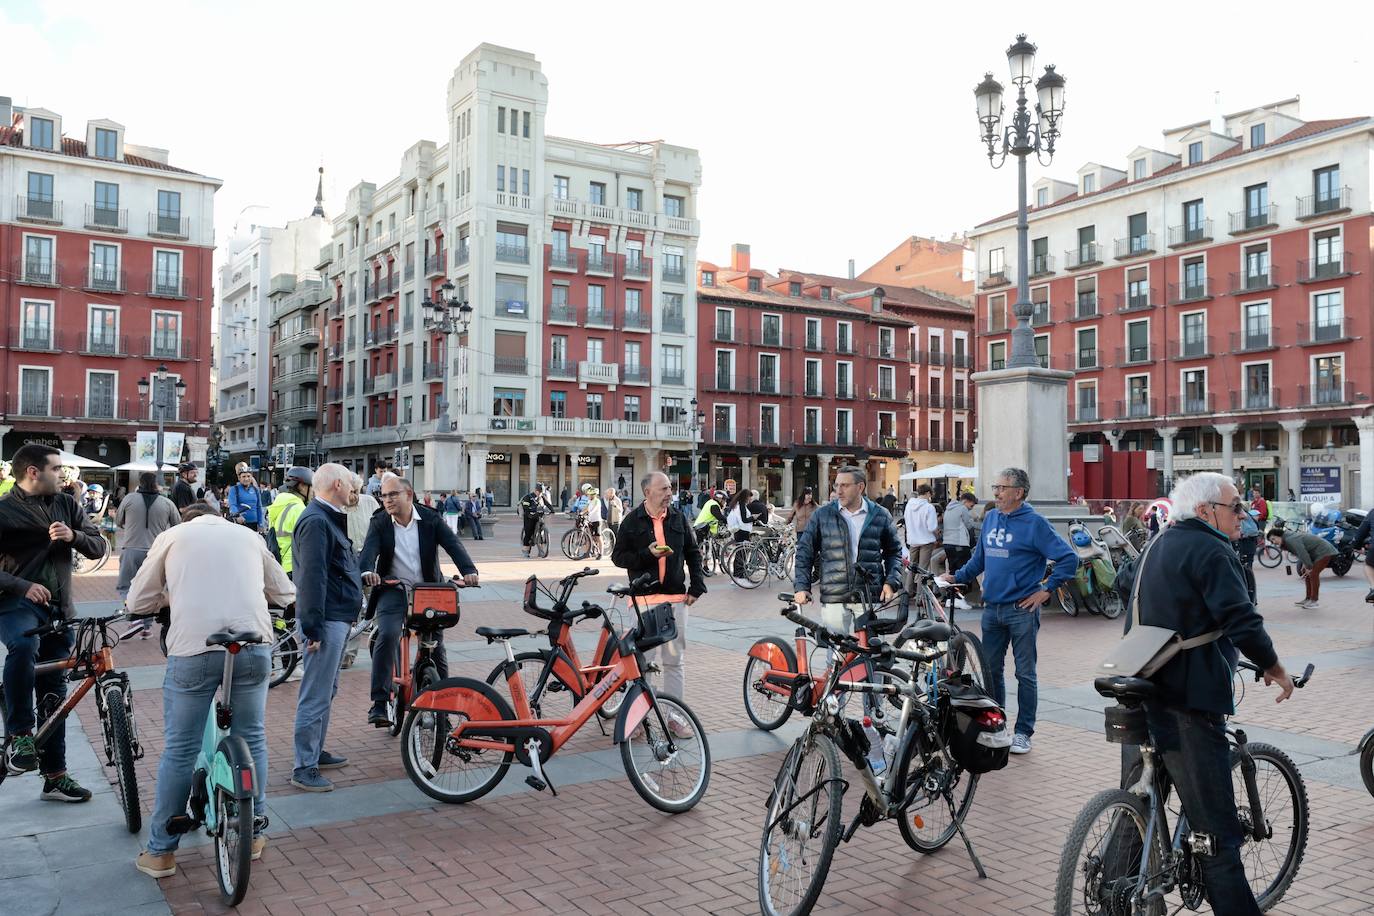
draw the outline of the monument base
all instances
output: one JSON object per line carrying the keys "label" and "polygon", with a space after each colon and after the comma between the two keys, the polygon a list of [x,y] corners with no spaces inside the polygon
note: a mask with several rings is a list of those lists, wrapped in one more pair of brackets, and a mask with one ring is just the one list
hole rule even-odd
{"label": "monument base", "polygon": [[1072,508],[1068,504],[1068,384],[1074,373],[1037,367],[985,371],[973,374],[972,379],[977,387],[978,426],[975,447],[975,456],[978,472],[977,489],[980,499],[991,499],[993,485],[1003,468],[1018,467],[1028,471],[1031,483],[1029,500],[1038,510],[1057,521]]}

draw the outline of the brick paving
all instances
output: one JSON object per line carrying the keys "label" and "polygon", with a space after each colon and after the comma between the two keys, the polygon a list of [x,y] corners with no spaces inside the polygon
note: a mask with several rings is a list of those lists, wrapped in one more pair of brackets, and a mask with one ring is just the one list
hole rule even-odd
{"label": "brick paving", "polygon": [[[608,763],[607,778],[583,777],[559,786],[558,798],[526,789],[516,766],[496,793],[466,806],[435,805],[409,787],[395,740],[365,724],[368,678],[365,654],[358,668],[344,672],[328,745],[352,764],[329,775],[340,788],[334,795],[308,796],[289,787],[295,682],[269,692],[269,802],[278,814],[265,858],[254,866],[250,896],[237,911],[244,914],[677,913],[757,913],[756,852],[767,789],[797,724],[789,723],[776,738],[751,731],[741,701],[742,650],[755,636],[790,630],[776,615],[778,582],[744,592],[715,576],[708,596],[692,610],[688,699],[713,738],[714,765],[709,792],[694,811],[666,816],[644,804],[626,782],[609,740],[591,722],[554,759]],[[1103,740],[1087,675],[1120,630],[1120,622],[1047,613],[1040,637],[1042,709],[1033,753],[982,779],[967,827],[990,875],[980,882],[958,842],[930,857],[909,851],[891,823],[865,829],[838,851],[817,912],[1049,913],[1055,871],[1067,827],[1087,797],[1114,781],[1117,750]],[[1280,570],[1260,572],[1261,608],[1289,668],[1316,660],[1318,675],[1291,703],[1275,706],[1270,692],[1250,685],[1237,719],[1258,737],[1287,749],[1304,770],[1312,806],[1312,834],[1298,881],[1274,913],[1358,913],[1373,909],[1374,801],[1359,786],[1351,751],[1363,732],[1374,724],[1374,622],[1359,575],[1325,584],[1322,608],[1312,612],[1294,608],[1299,587]],[[521,581],[532,571],[554,577],[584,565],[559,559],[528,561],[503,537],[474,545],[485,588],[464,599],[464,621],[450,633],[455,674],[484,677],[499,656],[472,632],[478,625],[538,626],[517,607]],[[155,883],[161,898],[147,903],[152,882],[132,870],[127,834],[95,858],[109,861],[103,912],[222,913],[208,844],[191,840],[182,848],[176,877]],[[151,804],[162,723],[156,640],[123,643],[117,658],[137,673],[136,710],[147,754],[139,773],[146,810]],[[117,569],[78,579],[78,598],[94,613],[110,606]],[[43,849],[79,848],[84,829],[49,835],[30,827]],[[0,835],[0,896],[33,876],[5,864],[6,839]],[[32,791],[32,781],[11,780],[0,791],[0,822],[13,795]],[[603,576],[587,582],[578,595],[596,601],[615,570],[602,561]],[[42,823],[57,830],[80,809],[48,806]],[[857,805],[857,791],[850,791],[845,812]],[[114,812],[104,791],[96,799]],[[95,714],[83,708],[88,730]]]}

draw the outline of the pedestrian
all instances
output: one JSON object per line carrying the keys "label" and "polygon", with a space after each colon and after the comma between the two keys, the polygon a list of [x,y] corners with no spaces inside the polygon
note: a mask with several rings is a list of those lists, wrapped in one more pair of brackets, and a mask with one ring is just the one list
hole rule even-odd
{"label": "pedestrian", "polygon": [[314,498],[298,520],[293,538],[297,617],[306,642],[295,720],[293,786],[306,791],[321,792],[333,790],[333,784],[321,775],[321,770],[342,767],[347,758],[324,751],[333,700],[337,692],[340,668],[349,630],[359,613],[363,599],[359,569],[348,534],[346,510],[353,484],[353,473],[339,464],[326,463],[313,473]]}
{"label": "pedestrian", "polygon": [[616,488],[622,491],[625,489],[625,478],[623,473],[618,476]]}
{"label": "pedestrian", "polygon": [[195,491],[195,485],[198,474],[198,467],[191,463],[181,463],[178,467],[178,476],[172,487],[170,498],[179,511],[196,502],[198,498]]}
{"label": "pedestrian", "polygon": [[560,503],[562,512],[566,512],[568,511],[571,495],[569,486],[565,483],[560,494]]}
{"label": "pedestrian", "polygon": [[908,502],[904,512],[904,521],[907,546],[909,550],[911,563],[920,569],[929,571],[932,563],[939,528],[936,511],[930,500],[932,489],[929,484],[923,483],[917,487],[916,497]]}
{"label": "pedestrian", "polygon": [[[952,573],[961,568],[969,561],[976,538],[971,510],[977,501],[972,491],[964,491],[957,500],[951,502],[944,514],[942,524],[942,542],[944,548],[946,571]],[[963,602],[962,597],[955,603]]]}
{"label": "pedestrian", "polygon": [[4,461],[0,463],[0,498],[5,495],[14,487],[14,480],[11,474],[11,462]]}
{"label": "pedestrian", "polygon": [[1122,534],[1134,544],[1133,533],[1138,538],[1148,538],[1148,530],[1143,521],[1145,506],[1143,502],[1137,501],[1131,503],[1127,509],[1122,520]]}
{"label": "pedestrian", "polygon": [[463,510],[462,501],[457,492],[451,492],[444,499],[442,503],[445,522],[456,535],[459,531]]}
{"label": "pedestrian", "polygon": [[[1024,754],[1031,752],[1038,702],[1036,640],[1041,620],[1041,606],[1064,584],[1073,579],[1078,567],[1077,553],[1027,501],[1031,482],[1026,472],[1018,468],[1003,469],[993,487],[996,507],[985,515],[981,534],[970,560],[952,575],[940,579],[969,585],[981,573],[984,606],[981,624],[985,660],[988,664],[995,702],[1006,708],[1004,666],[1009,645],[1012,651],[1018,688],[1018,707],[1011,753]],[[1056,565],[1047,579],[1046,564],[1052,561]]]}
{"label": "pedestrian", "polygon": [[[652,470],[639,480],[643,499],[625,518],[613,550],[612,562],[625,570],[631,583],[647,573],[655,577],[658,594],[640,597],[641,607],[653,607],[665,602],[674,604],[676,637],[651,653],[660,667],[662,693],[678,700],[685,700],[685,656],[687,647],[688,609],[707,591],[699,548],[688,519],[672,502],[672,485],[666,473]],[[670,715],[668,726],[676,738],[685,740],[693,737],[689,723]]]}
{"label": "pedestrian", "polygon": [[1277,526],[1267,532],[1266,538],[1270,544],[1289,551],[1298,559],[1301,577],[1305,580],[1305,597],[1294,604],[1305,609],[1315,609],[1319,607],[1320,574],[1338,553],[1337,549],[1325,539],[1303,531]]}
{"label": "pedestrian", "polygon": [[882,507],[890,514],[894,514],[897,501],[897,494],[894,486],[890,485],[881,500]]}
{"label": "pedestrian", "polygon": [[618,490],[612,489],[606,501],[607,523],[613,535],[618,537],[625,511],[625,507]]}
{"label": "pedestrian", "polygon": [[805,530],[810,519],[818,507],[816,502],[813,487],[806,486],[794,501],[791,522],[795,531],[799,534]]}
{"label": "pedestrian", "polygon": [[482,488],[477,488],[477,498],[483,504],[486,514],[491,515],[494,511],[494,496],[488,491],[484,494]]}
{"label": "pedestrian", "polygon": [[484,507],[480,487],[468,496],[469,497],[465,504],[465,514],[474,540],[484,540],[481,522],[484,511]]}
{"label": "pedestrian", "polygon": [[1257,593],[1253,567],[1261,534],[1261,530],[1257,522],[1258,510],[1247,508],[1240,517],[1240,536],[1235,543],[1251,604],[1257,604]]}
{"label": "pedestrian", "polygon": [[360,475],[350,472],[350,493],[346,508],[348,537],[356,555],[361,553],[371,519],[381,508],[377,499],[365,490],[365,484]]}
{"label": "pedestrian", "polygon": [[[116,591],[122,601],[126,601],[130,586],[158,535],[177,524],[180,519],[179,512],[170,498],[159,494],[155,472],[146,471],[139,474],[139,487],[133,495],[122,502],[116,514],[117,538],[122,547]],[[151,621],[143,621],[141,637],[146,639],[151,627]]]}
{"label": "pedestrian", "polygon": [[594,558],[600,559],[602,555],[603,539],[602,541],[601,526],[604,519],[604,505],[601,499],[599,489],[593,488],[588,493],[588,499],[584,512],[591,535],[594,554]]}
{"label": "pedestrian", "polygon": [[534,489],[520,500],[518,507],[522,521],[521,543],[523,555],[529,557],[534,546],[535,533],[540,518],[553,511],[544,483],[536,483]]}
{"label": "pedestrian", "polygon": [[244,524],[255,530],[263,531],[266,521],[266,507],[271,504],[266,498],[264,491],[260,489],[251,471],[245,466],[238,474],[237,483],[229,488],[227,499],[231,516],[240,518]]}
{"label": "pedestrian", "polygon": [[1250,507],[1258,511],[1257,524],[1262,528],[1266,527],[1270,516],[1268,503],[1264,498],[1259,487],[1256,486],[1251,489],[1251,496]]}
{"label": "pedestrian", "polygon": [[865,610],[857,600],[887,602],[895,596],[900,586],[901,541],[893,518],[885,509],[865,496],[866,474],[858,467],[846,466],[837,471],[835,483],[839,498],[816,510],[806,529],[798,535],[794,579],[794,599],[799,606],[810,603],[813,585],[818,587],[822,623],[830,629],[852,632],[853,618]]}
{"label": "pedestrian", "polygon": [[[727,526],[735,543],[743,544],[752,538],[754,518],[748,507],[753,493],[747,488],[736,491],[727,514]],[[733,576],[744,576],[745,551],[736,549],[733,558]]]}
{"label": "pedestrian", "polygon": [[295,528],[309,500],[313,472],[309,468],[297,466],[289,469],[284,476],[282,491],[268,508],[267,515],[272,538],[276,540],[277,548],[276,557],[289,578],[293,573],[292,536]]}
{"label": "pedestrian", "polygon": [[156,777],[156,795],[147,846],[135,860],[138,870],[157,879],[174,875],[180,835],[168,829],[170,819],[186,814],[196,759],[202,745],[205,723],[224,674],[224,647],[207,645],[207,638],[218,632],[257,633],[265,642],[241,647],[236,656],[229,693],[233,711],[233,734],[246,742],[253,761],[254,818],[251,857],[258,860],[265,848],[268,760],[264,723],[271,662],[272,621],[268,605],[284,607],[296,599],[296,590],[259,536],[216,515],[207,503],[194,502],[181,512],[182,523],[156,540],[129,591],[129,613],[150,618],[164,607],[170,608],[166,664],[162,686],[164,741]]}
{"label": "pedestrian", "polygon": [[[392,724],[388,709],[393,683],[392,675],[403,622],[407,611],[404,589],[384,586],[383,580],[396,580],[408,586],[443,582],[438,553],[441,546],[458,568],[466,587],[479,586],[478,571],[455,534],[433,510],[415,503],[413,485],[404,477],[390,476],[383,482],[382,499],[385,511],[372,516],[360,561],[363,583],[382,590],[375,596],[377,635],[372,652],[371,703],[367,721],[375,727],[388,727]],[[447,660],[441,631],[434,655],[440,678],[448,677]]]}
{"label": "pedestrian", "polygon": [[[1240,652],[1263,670],[1265,683],[1281,687],[1280,702],[1291,696],[1294,684],[1280,662],[1260,616],[1247,596],[1244,578],[1230,541],[1240,537],[1240,519],[1244,506],[1233,483],[1224,475],[1205,472],[1189,475],[1172,492],[1171,524],[1138,562],[1127,565],[1116,587],[1130,596],[1136,575],[1141,576],[1138,609],[1128,605],[1124,615],[1128,631],[1137,614],[1142,625],[1171,630],[1184,640],[1215,634],[1215,640],[1180,652],[1151,677],[1157,692],[1144,704],[1149,733],[1176,790],[1194,836],[1207,836],[1211,850],[1196,858],[1213,912],[1257,916],[1260,911],[1245,873],[1240,849],[1246,844],[1237,812],[1232,752],[1224,718],[1234,713],[1233,677]],[[1123,778],[1130,784],[1138,778],[1138,753],[1123,747]]]}
{"label": "pedestrian", "polygon": [[763,499],[761,491],[751,488],[751,494],[747,509],[756,523],[766,525],[770,524],[772,515],[772,507],[767,501]]}
{"label": "pedestrian", "polygon": [[372,475],[368,480],[365,488],[367,493],[375,498],[380,494],[383,474],[387,471],[385,465],[381,463],[377,463],[374,467],[374,471]]}

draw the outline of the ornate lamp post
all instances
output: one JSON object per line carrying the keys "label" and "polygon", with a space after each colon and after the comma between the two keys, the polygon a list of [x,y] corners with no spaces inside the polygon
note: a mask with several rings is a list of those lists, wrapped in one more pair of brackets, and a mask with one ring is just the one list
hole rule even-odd
{"label": "ornate lamp post", "polygon": [[[688,423],[688,428],[691,439],[691,467],[689,488],[693,494],[698,493],[697,481],[698,473],[697,448],[698,434],[703,427],[705,417],[704,413],[698,409],[698,401],[695,397],[690,400],[691,411]],[[685,409],[679,407],[679,417],[688,417],[690,412]]]}
{"label": "ornate lamp post", "polygon": [[462,335],[460,342],[465,350],[465,340],[472,316],[473,309],[467,301],[461,301],[452,295],[455,288],[451,281],[446,280],[440,287],[440,298],[435,302],[427,291],[422,304],[425,330],[444,334],[445,350],[442,362],[442,377],[445,381],[440,393],[438,427],[440,431],[448,431],[447,362],[451,336]]}
{"label": "ornate lamp post", "polygon": [[[149,410],[156,414],[157,426],[155,468],[157,473],[161,475],[164,462],[164,445],[165,423],[169,416],[175,417],[180,400],[185,394],[187,387],[183,380],[178,379],[174,386],[167,386],[168,372],[166,365],[161,363],[153,375],[153,383],[151,387],[147,376],[141,377],[137,384],[139,395],[148,402]],[[179,464],[181,456],[177,455]]]}
{"label": "ornate lamp post", "polygon": [[1050,65],[1035,83],[1037,102],[1034,107],[1036,117],[1033,124],[1026,88],[1033,78],[1036,47],[1021,33],[1007,52],[1012,83],[1017,87],[1016,110],[1009,125],[1003,126],[1003,87],[989,71],[975,90],[979,121],[989,160],[994,168],[1000,168],[1008,155],[1016,156],[1018,165],[1017,248],[1018,266],[1017,299],[1013,307],[1016,323],[1011,336],[1011,351],[1005,368],[1039,367],[1040,363],[1034,348],[1034,338],[1030,323],[1034,308],[1029,297],[1029,269],[1027,203],[1027,157],[1033,153],[1042,165],[1048,165],[1052,159],[1064,106],[1065,78]]}
{"label": "ornate lamp post", "polygon": [[323,463],[324,452],[323,445],[324,440],[322,435],[317,435],[313,441],[313,456],[315,460],[315,468]]}

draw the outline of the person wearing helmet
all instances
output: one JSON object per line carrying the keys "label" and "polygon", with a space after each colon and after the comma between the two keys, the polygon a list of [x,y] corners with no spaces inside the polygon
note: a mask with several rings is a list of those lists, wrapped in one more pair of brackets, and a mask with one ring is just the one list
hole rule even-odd
{"label": "person wearing helmet", "polygon": [[172,488],[170,497],[179,511],[197,501],[194,485],[197,479],[198,467],[191,463],[181,463],[178,468],[178,478]]}
{"label": "person wearing helmet", "polygon": [[276,542],[281,565],[289,577],[293,574],[292,540],[297,521],[307,505],[313,476],[310,469],[294,465],[285,473],[282,488],[277,497],[267,509],[268,522]]}

